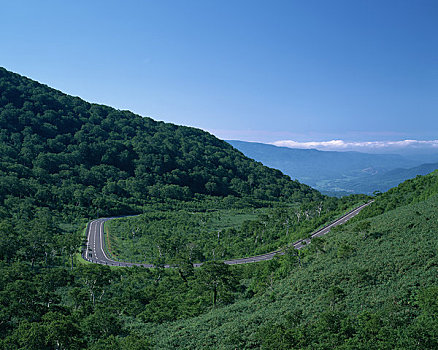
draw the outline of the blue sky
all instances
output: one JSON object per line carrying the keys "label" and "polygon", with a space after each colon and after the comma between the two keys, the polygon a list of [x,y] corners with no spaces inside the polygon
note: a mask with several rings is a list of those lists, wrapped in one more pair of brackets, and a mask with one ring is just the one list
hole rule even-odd
{"label": "blue sky", "polygon": [[293,141],[297,143],[342,140],[346,142],[364,142],[438,139],[438,0],[384,0],[228,1],[184,1],[180,0],[140,1],[61,1],[57,0],[25,1],[16,0],[1,2],[0,49],[1,66],[92,102],[103,103],[156,119],[205,129],[222,138],[266,142]]}

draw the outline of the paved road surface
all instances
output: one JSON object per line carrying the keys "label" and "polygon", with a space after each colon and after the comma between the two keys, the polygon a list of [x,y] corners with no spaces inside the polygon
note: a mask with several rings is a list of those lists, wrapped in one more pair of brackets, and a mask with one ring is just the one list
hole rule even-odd
{"label": "paved road surface", "polygon": [[[109,220],[114,219],[111,217],[109,218],[103,218],[94,220],[89,223],[87,229],[87,248],[83,251],[82,256],[85,260],[95,263],[113,266],[122,266],[127,267],[132,266],[155,267],[151,264],[144,264],[116,261],[109,258],[105,252],[104,247],[104,223]],[[321,229],[314,232],[310,238],[300,240],[290,245],[297,249],[301,249],[310,243],[311,239],[322,236],[328,233],[332,227],[342,224],[349,220],[359,213],[364,208],[372,203],[374,201],[371,201],[358,207]],[[223,262],[229,265],[251,263],[267,260],[271,260],[276,255],[284,255],[284,250],[280,249],[278,250],[264,254],[250,257],[227,260]],[[193,265],[196,267],[203,265],[201,263]],[[172,267],[165,264],[165,268]]]}

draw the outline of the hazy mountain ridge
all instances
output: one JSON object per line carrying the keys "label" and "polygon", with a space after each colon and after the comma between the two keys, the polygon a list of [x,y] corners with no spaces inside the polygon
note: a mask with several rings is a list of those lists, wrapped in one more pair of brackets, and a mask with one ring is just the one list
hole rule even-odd
{"label": "hazy mountain ridge", "polygon": [[382,174],[377,174],[368,178],[363,181],[358,180],[349,182],[349,189],[353,190],[356,193],[368,193],[370,194],[374,191],[386,191],[408,179],[414,178],[419,175],[426,175],[438,169],[438,163],[428,163],[416,167],[405,169],[407,168],[399,168],[388,171]]}
{"label": "hazy mountain ridge", "polygon": [[[249,157],[259,161],[268,166],[276,168],[296,179],[326,193],[337,194],[360,193],[371,194],[375,191],[385,191],[407,179],[419,175],[424,175],[437,168],[435,164],[422,164],[426,158],[420,155],[417,161],[413,155],[406,157],[396,154],[373,154],[354,152],[321,151],[313,149],[294,149],[266,144],[232,140],[228,142]],[[434,159],[431,154],[426,159]]]}

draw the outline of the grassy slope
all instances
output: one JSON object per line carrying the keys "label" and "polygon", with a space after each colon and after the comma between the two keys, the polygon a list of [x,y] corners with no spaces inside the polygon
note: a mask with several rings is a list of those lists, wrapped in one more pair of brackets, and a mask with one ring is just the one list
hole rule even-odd
{"label": "grassy slope", "polygon": [[356,229],[358,222],[346,225],[328,236],[326,242],[326,253],[314,254],[309,257],[303,268],[297,268],[287,277],[262,296],[238,302],[233,305],[212,311],[194,319],[156,326],[133,324],[132,327],[140,327],[143,333],[152,339],[157,348],[221,348],[226,349],[259,347],[256,333],[260,327],[275,321],[284,320],[285,316],[298,309],[302,310],[307,321],[317,318],[320,313],[329,308],[329,296],[326,291],[334,286],[339,286],[347,296],[335,307],[354,315],[367,311],[375,312],[387,308],[399,308],[401,313],[415,316],[417,312],[414,302],[417,294],[421,289],[438,283],[437,270],[438,260],[436,255],[438,241],[435,229],[438,218],[438,195],[421,202],[403,206],[367,220],[371,222],[371,228],[366,238]]}

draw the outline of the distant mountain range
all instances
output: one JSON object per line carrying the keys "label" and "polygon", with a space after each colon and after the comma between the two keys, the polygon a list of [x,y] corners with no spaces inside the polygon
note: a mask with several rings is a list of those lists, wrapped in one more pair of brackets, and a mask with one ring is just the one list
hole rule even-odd
{"label": "distant mountain range", "polygon": [[[321,151],[314,149],[295,149],[260,143],[231,140],[227,142],[247,156],[261,162],[267,166],[279,169],[293,179],[296,179],[317,189],[324,193],[334,195],[342,195],[352,193],[362,193],[371,194],[375,191],[385,191],[397,185],[407,179],[420,175],[425,175],[438,168],[438,155],[420,156],[416,157],[412,155],[408,157],[396,154],[374,154],[354,152]],[[422,164],[428,160],[429,164]]]}

